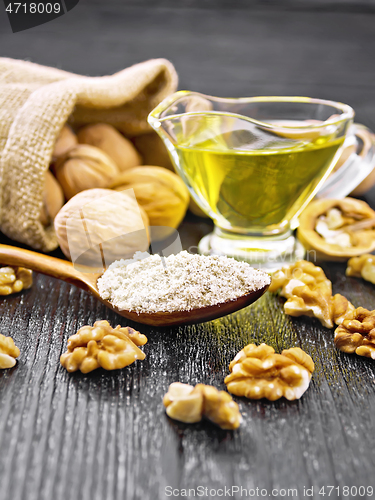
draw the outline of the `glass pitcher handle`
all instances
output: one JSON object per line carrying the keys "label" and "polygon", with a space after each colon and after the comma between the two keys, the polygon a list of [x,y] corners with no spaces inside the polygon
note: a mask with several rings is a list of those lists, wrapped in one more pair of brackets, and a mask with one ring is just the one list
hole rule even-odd
{"label": "glass pitcher handle", "polygon": [[374,137],[369,129],[363,125],[353,124],[349,132],[348,137],[345,142],[344,146],[351,142],[354,136],[357,143],[357,151],[352,153],[349,157],[339,169],[331,174],[324,183],[318,192],[315,198],[331,198],[340,199],[345,197],[351,193],[371,172],[375,167],[375,144]]}

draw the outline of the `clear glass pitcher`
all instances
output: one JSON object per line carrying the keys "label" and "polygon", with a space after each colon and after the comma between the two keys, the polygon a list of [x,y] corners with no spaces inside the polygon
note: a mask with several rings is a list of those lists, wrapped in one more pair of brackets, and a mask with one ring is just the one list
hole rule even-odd
{"label": "clear glass pitcher", "polygon": [[303,257],[305,251],[295,239],[292,232],[299,214],[315,194],[333,168],[340,154],[354,115],[353,109],[347,105],[329,101],[300,97],[259,97],[234,99],[213,97],[193,92],[181,91],[167,98],[150,113],[148,121],[166,144],[178,172],[187,185],[194,200],[199,206],[215,223],[214,231],[202,239],[199,245],[199,251],[204,254],[222,254],[249,261],[258,267],[273,269]]}

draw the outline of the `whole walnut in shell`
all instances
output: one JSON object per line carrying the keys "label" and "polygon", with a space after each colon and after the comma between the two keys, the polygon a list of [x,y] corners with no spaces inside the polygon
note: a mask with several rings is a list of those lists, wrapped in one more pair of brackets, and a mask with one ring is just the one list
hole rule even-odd
{"label": "whole walnut in shell", "polygon": [[180,177],[165,168],[153,166],[140,166],[121,173],[109,186],[117,191],[132,188],[139,203],[147,213],[151,226],[167,226],[173,228],[177,228],[184,216],[188,207],[189,201],[189,192]]}
{"label": "whole walnut in shell", "polygon": [[153,165],[163,167],[168,169],[173,172],[175,171],[170,157],[167,148],[162,140],[156,132],[152,132],[150,133],[144,134],[131,138],[137,150],[141,153],[145,165]]}
{"label": "whole walnut in shell", "polygon": [[43,206],[41,212],[40,219],[43,225],[47,226],[52,223],[57,214],[64,204],[64,195],[61,186],[55,178],[50,171],[46,171],[45,183],[43,197]]}
{"label": "whole walnut in shell", "polygon": [[204,218],[209,218],[209,216],[204,212],[203,211],[194,200],[192,197],[190,200],[189,206],[189,210],[195,215]]}
{"label": "whole walnut in shell", "polygon": [[77,135],[79,143],[94,146],[105,152],[116,164],[120,171],[123,171],[136,166],[141,165],[142,161],[141,157],[131,142],[120,134],[117,129],[110,125],[102,123],[91,125],[89,125],[80,130]]}
{"label": "whole walnut in shell", "polygon": [[144,251],[148,249],[149,243],[148,218],[146,213],[130,192],[116,192],[106,189],[91,189],[79,193],[66,203],[57,215],[54,222],[57,239],[64,254],[76,264],[94,267],[101,271],[116,260],[132,257],[136,251]]}
{"label": "whole walnut in shell", "polygon": [[68,152],[76,146],[78,142],[77,137],[74,133],[69,126],[65,125],[62,129],[56,141],[52,155],[52,162],[55,162],[59,158],[66,155]]}
{"label": "whole walnut in shell", "polygon": [[67,199],[71,198],[78,193],[87,189],[94,188],[106,188],[112,179],[119,173],[119,169],[112,159],[99,149],[95,147],[86,145],[77,145],[64,156],[58,159],[55,167],[57,179],[61,185]]}

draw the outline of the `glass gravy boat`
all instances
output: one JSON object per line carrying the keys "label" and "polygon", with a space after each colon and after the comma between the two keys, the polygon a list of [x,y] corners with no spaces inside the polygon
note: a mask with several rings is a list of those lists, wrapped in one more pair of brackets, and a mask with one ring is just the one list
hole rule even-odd
{"label": "glass gravy boat", "polygon": [[303,258],[304,250],[293,235],[298,215],[312,198],[330,173],[340,155],[346,137],[354,116],[354,111],[350,106],[335,102],[302,97],[259,97],[234,99],[213,97],[193,92],[180,91],[167,98],[150,113],[148,120],[150,124],[163,140],[169,151],[176,169],[189,188],[192,197],[198,205],[215,223],[214,231],[199,242],[199,253],[225,255],[248,261],[258,267],[275,269],[286,263]]}

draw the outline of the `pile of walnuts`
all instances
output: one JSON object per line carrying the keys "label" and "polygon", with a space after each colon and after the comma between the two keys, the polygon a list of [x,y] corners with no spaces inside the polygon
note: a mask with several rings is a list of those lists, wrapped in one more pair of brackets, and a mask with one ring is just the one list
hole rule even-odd
{"label": "pile of walnuts", "polygon": [[[176,229],[181,222],[188,208],[190,198],[188,190],[181,178],[175,174],[167,151],[155,131],[130,140],[109,124],[99,123],[82,128],[75,133],[67,124],[63,127],[54,148],[50,169],[46,174],[43,206],[40,218],[43,225],[47,226],[54,223],[59,244],[65,255],[70,258],[67,233],[63,228],[66,218],[71,215],[72,205],[79,212],[89,203],[97,198],[97,191],[101,190],[101,196],[107,198],[107,218],[121,220],[121,227],[117,228],[117,235],[126,234],[132,231],[133,222],[142,216],[142,226],[148,235],[148,226],[160,226]],[[132,205],[126,217],[117,217],[117,197],[111,197],[112,192],[121,192],[125,200],[122,204]],[[102,220],[104,214],[99,205],[91,204],[91,213],[96,205],[93,216],[99,226],[108,226],[108,220]],[[85,239],[81,229],[73,228],[69,237]],[[83,191],[85,196],[79,197]],[[104,239],[109,239],[107,234]]]}
{"label": "pile of walnuts", "polygon": [[[325,327],[333,328],[334,324],[338,325],[335,331],[334,338],[335,346],[340,350],[347,353],[355,353],[375,360],[375,310],[370,311],[362,307],[356,308],[341,294],[332,295],[332,284],[327,278],[321,268],[307,261],[299,261],[294,264],[283,268],[274,274],[269,291],[278,292],[288,300],[283,304],[285,313],[292,316],[299,316],[304,315],[318,318]],[[351,276],[363,277],[369,281],[375,283],[375,260],[373,255],[367,254],[359,257],[355,257],[349,260],[346,275]]]}
{"label": "pile of walnuts", "polygon": [[310,262],[302,260],[290,266],[286,266],[275,272],[272,278],[272,282],[269,288],[270,293],[279,291],[280,295],[288,299],[284,304],[284,310],[286,314],[293,316],[299,316],[303,315],[318,318],[324,327],[333,328],[334,324],[340,324],[345,316],[347,314],[355,308],[345,297],[340,294],[332,295],[332,283],[326,276],[323,270],[319,267]]}

